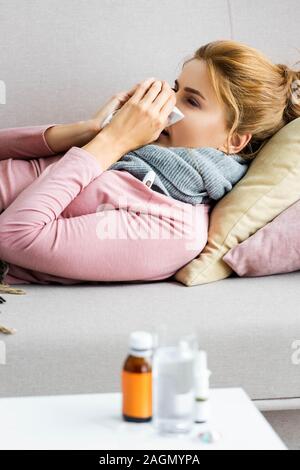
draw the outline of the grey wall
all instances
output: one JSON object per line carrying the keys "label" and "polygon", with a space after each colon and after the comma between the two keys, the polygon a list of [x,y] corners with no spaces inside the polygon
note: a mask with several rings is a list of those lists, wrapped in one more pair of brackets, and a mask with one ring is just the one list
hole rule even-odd
{"label": "grey wall", "polygon": [[6,91],[6,104],[0,104],[0,128],[7,127],[43,124],[52,122],[61,123],[87,119],[114,93],[131,88],[137,82],[149,76],[154,76],[172,82],[180,72],[183,61],[192,55],[193,51],[202,44],[217,39],[234,39],[246,43],[263,51],[275,62],[283,62],[291,66],[300,58],[300,35],[299,30],[300,4],[299,0],[193,0],[7,0],[0,0],[0,81],[0,94],[4,82]]}

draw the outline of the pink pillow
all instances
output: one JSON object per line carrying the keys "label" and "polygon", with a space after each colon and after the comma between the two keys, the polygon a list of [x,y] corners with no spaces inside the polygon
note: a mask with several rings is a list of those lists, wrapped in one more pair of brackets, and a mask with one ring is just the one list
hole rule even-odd
{"label": "pink pillow", "polygon": [[261,276],[296,271],[300,269],[300,199],[283,211],[270,222],[260,229],[247,239],[241,243],[230,249],[222,259],[227,264],[240,276]]}

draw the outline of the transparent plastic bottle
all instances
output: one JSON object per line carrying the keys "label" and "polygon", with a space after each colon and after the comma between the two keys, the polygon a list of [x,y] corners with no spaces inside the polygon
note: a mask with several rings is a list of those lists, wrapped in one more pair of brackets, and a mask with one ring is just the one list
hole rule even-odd
{"label": "transparent plastic bottle", "polygon": [[135,331],[130,334],[129,346],[130,346],[129,354],[124,363],[122,371],[122,416],[125,421],[140,422],[146,422],[152,420],[152,365],[153,339],[151,334],[145,331]]}
{"label": "transparent plastic bottle", "polygon": [[173,344],[166,344],[158,346],[155,351],[152,362],[153,380],[153,424],[155,429],[161,433],[183,433],[188,432],[193,428],[194,418],[195,395],[194,378],[194,364],[195,352],[197,348],[197,343],[194,335],[179,337]]}

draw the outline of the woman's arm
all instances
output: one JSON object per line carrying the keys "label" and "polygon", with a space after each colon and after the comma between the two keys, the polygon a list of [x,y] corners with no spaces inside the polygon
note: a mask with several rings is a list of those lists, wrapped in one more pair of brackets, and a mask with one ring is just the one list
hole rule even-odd
{"label": "woman's arm", "polygon": [[[80,260],[83,253],[88,253],[91,239],[95,239],[96,226],[89,222],[86,227],[89,217],[85,216],[66,219],[59,216],[62,212],[91,181],[102,173],[100,165],[92,155],[80,148],[72,147],[65,155],[54,164],[50,165],[26,188],[15,199],[0,216],[0,258],[8,262],[25,268],[67,277],[72,277],[74,265],[73,260]],[[92,252],[88,256],[91,263]],[[82,274],[78,268],[78,277]]]}
{"label": "woman's arm", "polygon": [[45,138],[49,147],[56,153],[64,152],[68,150],[74,146],[81,147],[86,144],[97,135],[100,131],[100,127],[99,123],[95,120],[91,119],[86,121],[81,121],[69,124],[64,124],[56,125],[53,127],[48,128],[45,132]]}
{"label": "woman's arm", "polygon": [[[103,137],[101,132],[97,138],[97,155],[94,156],[82,148],[72,147],[63,157],[53,164],[49,165],[31,184],[22,191],[0,216],[0,258],[8,262],[29,269],[69,278],[90,279],[97,279],[97,250],[101,250],[103,246],[97,232],[97,225],[99,221],[99,213],[91,214],[65,219],[60,215],[83,189],[104,171],[104,167],[120,158],[119,151],[114,142],[105,139],[101,145]],[[104,163],[102,167],[102,157]],[[102,151],[100,156],[100,147]]]}
{"label": "woman's arm", "polygon": [[49,124],[45,125],[31,126],[21,127],[17,127],[0,129],[0,160],[3,160],[11,158],[16,159],[24,159],[24,160],[55,155],[55,153],[48,145],[44,135],[47,129],[57,125],[55,124]]}
{"label": "woman's arm", "polygon": [[82,146],[86,144],[98,134],[100,130],[97,121],[91,119],[87,121],[81,121],[69,124],[50,124],[34,126],[17,127],[0,129],[0,161],[11,158],[16,159],[30,159],[50,156],[65,152],[73,146]]}

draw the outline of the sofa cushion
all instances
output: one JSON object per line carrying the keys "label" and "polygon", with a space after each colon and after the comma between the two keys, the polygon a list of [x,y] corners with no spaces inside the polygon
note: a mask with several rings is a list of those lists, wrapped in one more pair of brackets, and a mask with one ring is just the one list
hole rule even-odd
{"label": "sofa cushion", "polygon": [[226,253],[233,247],[245,240],[300,198],[300,118],[297,118],[278,131],[264,146],[257,156],[251,163],[246,175],[214,206],[211,212],[207,244],[204,249],[199,255],[176,272],[174,278],[188,286],[212,282],[228,277],[232,273],[232,269],[223,259]]}
{"label": "sofa cushion", "polygon": [[7,302],[1,306],[1,322],[17,330],[14,335],[0,335],[0,340],[6,344],[6,364],[0,365],[0,396],[37,395],[73,393],[89,393],[121,391],[120,371],[128,352],[129,332],[138,329],[154,331],[164,325],[169,331],[177,333],[196,333],[200,347],[207,351],[209,368],[212,372],[210,383],[212,387],[243,387],[252,399],[291,398],[300,397],[300,364],[291,360],[300,356],[300,317],[299,312],[300,290],[300,272],[257,278],[246,278],[232,277],[220,282],[187,289],[180,283],[168,281],[135,283],[115,282],[90,285],[25,285],[26,296],[6,295]]}
{"label": "sofa cushion", "polygon": [[245,241],[237,245],[227,252],[223,259],[239,276],[262,276],[295,271],[300,269],[300,200],[299,200],[280,214],[272,221],[263,227]]}

